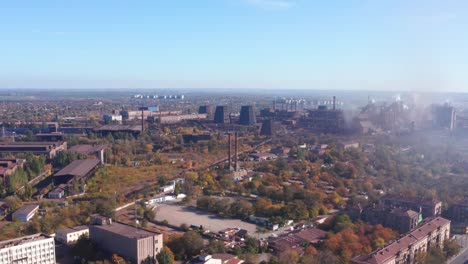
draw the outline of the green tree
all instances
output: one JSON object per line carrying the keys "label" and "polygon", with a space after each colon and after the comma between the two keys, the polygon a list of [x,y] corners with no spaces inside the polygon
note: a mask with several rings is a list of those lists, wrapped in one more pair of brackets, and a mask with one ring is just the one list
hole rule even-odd
{"label": "green tree", "polygon": [[210,254],[223,253],[227,252],[226,251],[226,248],[223,241],[215,240],[211,240],[209,244],[208,250]]}
{"label": "green tree", "polygon": [[158,264],[173,264],[174,261],[173,256],[172,254],[167,251],[170,250],[166,247],[164,247],[156,257],[158,262]]}
{"label": "green tree", "polygon": [[183,242],[183,247],[184,245],[186,255],[190,258],[199,254],[204,245],[203,240],[200,234],[194,231],[189,231],[184,234],[182,238]]}

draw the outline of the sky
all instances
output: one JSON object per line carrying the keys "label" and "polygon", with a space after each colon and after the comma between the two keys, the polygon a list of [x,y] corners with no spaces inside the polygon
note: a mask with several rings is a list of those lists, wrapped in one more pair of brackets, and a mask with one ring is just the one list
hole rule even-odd
{"label": "sky", "polygon": [[0,89],[30,88],[185,88],[302,89],[445,91],[468,92],[468,1],[442,0],[178,0],[10,0],[0,1]]}

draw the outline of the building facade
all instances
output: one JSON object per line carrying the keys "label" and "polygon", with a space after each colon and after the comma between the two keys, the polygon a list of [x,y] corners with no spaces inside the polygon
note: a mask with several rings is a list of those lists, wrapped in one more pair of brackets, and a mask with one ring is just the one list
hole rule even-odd
{"label": "building facade", "polygon": [[431,217],[440,216],[442,211],[442,202],[436,199],[426,199],[418,197],[413,197],[398,195],[386,195],[381,198],[380,203],[381,206],[392,207],[398,207],[404,209],[409,209],[413,210],[417,212],[421,212],[423,218]]}
{"label": "building facade", "polygon": [[357,264],[411,264],[416,262],[416,257],[421,253],[427,252],[429,248],[434,246],[442,248],[445,240],[449,239],[450,231],[450,221],[441,217],[434,217],[426,220],[422,225],[381,249],[375,251],[368,255],[359,256],[352,259],[352,263]]}
{"label": "building facade", "polygon": [[64,244],[71,244],[76,243],[81,236],[89,236],[89,227],[87,226],[78,226],[74,227],[57,230],[56,232],[55,239],[59,242],[60,242]]}
{"label": "building facade", "polygon": [[55,243],[53,238],[42,234],[33,235],[22,237],[0,242],[0,264],[9,264],[13,263],[24,264],[31,264],[35,263],[48,264],[56,264],[55,249]]}
{"label": "building facade", "polygon": [[163,238],[162,234],[150,232],[145,230],[121,223],[112,221],[112,219],[100,216],[93,216],[89,227],[90,239],[96,243],[100,247],[104,250],[110,252],[115,253],[135,263],[140,263],[149,257],[155,259],[157,255],[163,247]]}

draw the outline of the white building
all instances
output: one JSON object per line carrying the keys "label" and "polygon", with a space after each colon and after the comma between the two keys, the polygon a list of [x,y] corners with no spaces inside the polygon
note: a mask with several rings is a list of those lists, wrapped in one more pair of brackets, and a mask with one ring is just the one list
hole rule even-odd
{"label": "white building", "polygon": [[28,204],[23,206],[11,215],[13,219],[17,218],[23,222],[27,222],[32,218],[33,218],[36,213],[39,209],[39,205],[33,204]]}
{"label": "white building", "polygon": [[89,237],[89,230],[88,226],[78,226],[74,227],[57,230],[56,232],[55,239],[59,242],[66,244],[71,244],[76,243],[79,238],[84,235]]}
{"label": "white building", "polygon": [[55,243],[53,238],[42,234],[33,235],[22,237],[0,242],[0,264],[9,264],[13,263],[30,264],[36,263],[47,264],[56,264],[55,249]]}

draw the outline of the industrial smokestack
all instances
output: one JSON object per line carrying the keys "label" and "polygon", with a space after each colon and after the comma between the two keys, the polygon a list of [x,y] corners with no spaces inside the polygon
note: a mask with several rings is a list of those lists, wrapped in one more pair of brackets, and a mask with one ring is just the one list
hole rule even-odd
{"label": "industrial smokestack", "polygon": [[230,171],[232,166],[231,163],[231,157],[232,159],[231,150],[231,133],[228,133],[228,146],[229,144],[228,151],[228,168]]}
{"label": "industrial smokestack", "polygon": [[238,132],[235,132],[235,155],[234,159],[235,165],[235,171],[238,171],[239,168],[238,163]]}
{"label": "industrial smokestack", "polygon": [[336,110],[336,96],[333,96],[333,110]]}
{"label": "industrial smokestack", "polygon": [[142,107],[142,119],[141,123],[142,133],[144,130],[144,111]]}

